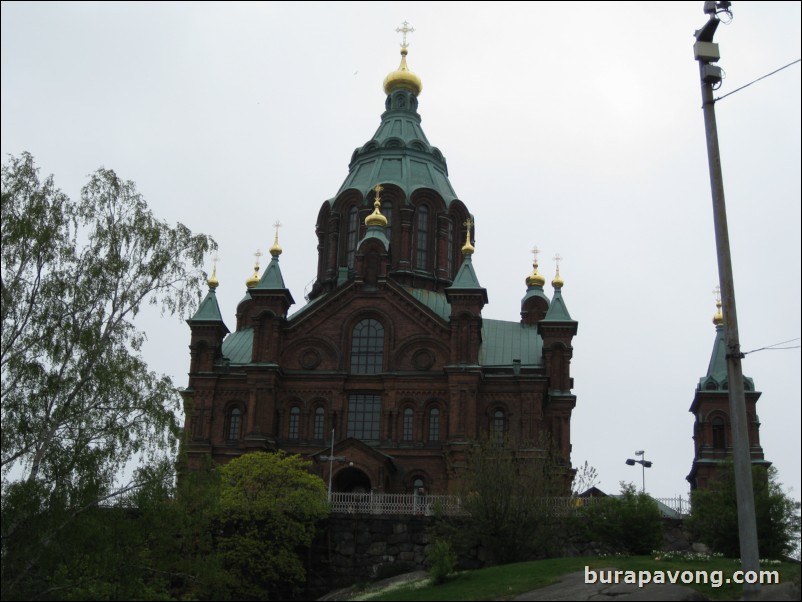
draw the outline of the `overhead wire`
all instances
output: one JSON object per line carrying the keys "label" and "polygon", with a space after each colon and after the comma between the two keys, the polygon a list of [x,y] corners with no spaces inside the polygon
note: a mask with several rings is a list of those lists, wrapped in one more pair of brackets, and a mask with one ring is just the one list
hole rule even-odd
{"label": "overhead wire", "polygon": [[782,70],[795,64],[800,62],[802,59],[798,59],[786,65],[777,69],[738,88],[722,96],[715,98],[713,102],[717,102],[722,99],[739,91],[759,81],[777,73]]}
{"label": "overhead wire", "polygon": [[783,347],[779,347],[779,345],[784,345],[784,344],[800,340],[800,338],[795,338],[785,341],[781,342],[745,352],[743,355],[765,350],[779,350],[794,349],[802,347],[799,345],[795,346]]}

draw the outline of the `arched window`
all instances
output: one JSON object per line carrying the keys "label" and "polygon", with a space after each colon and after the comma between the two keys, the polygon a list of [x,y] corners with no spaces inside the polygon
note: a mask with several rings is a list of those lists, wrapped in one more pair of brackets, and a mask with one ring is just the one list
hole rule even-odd
{"label": "arched window", "polygon": [[299,438],[300,424],[300,409],[297,407],[293,407],[290,412],[288,434],[289,439],[293,440],[297,440]]}
{"label": "arched window", "polygon": [[411,408],[406,408],[403,413],[403,427],[402,440],[406,442],[411,442],[413,438],[413,421],[414,413]]}
{"label": "arched window", "polygon": [[496,410],[493,415],[492,428],[492,435],[495,442],[500,445],[504,443],[505,429],[506,424],[504,412],[500,410]]}
{"label": "arched window", "polygon": [[416,248],[416,267],[419,269],[426,269],[428,261],[429,229],[429,225],[428,208],[422,204],[418,209]]}
{"label": "arched window", "polygon": [[359,322],[353,330],[351,354],[351,374],[374,374],[382,371],[383,365],[384,331],[382,324],[374,319],[367,319]]}
{"label": "arched window", "polygon": [[356,206],[352,206],[349,211],[347,226],[346,251],[347,265],[349,269],[354,269],[354,261],[357,243],[358,227],[358,218]]}
{"label": "arched window", "polygon": [[718,416],[712,419],[712,440],[713,448],[722,450],[726,448],[725,429],[724,419]]}
{"label": "arched window", "polygon": [[315,411],[314,420],[314,431],[313,435],[315,440],[322,440],[324,437],[325,413],[323,407],[318,407]]}
{"label": "arched window", "polygon": [[240,440],[242,419],[241,409],[235,407],[230,410],[228,418],[228,422],[227,439],[230,441]]}
{"label": "arched window", "polygon": [[413,493],[422,494],[425,492],[425,486],[423,478],[417,476],[413,481]]}
{"label": "arched window", "polygon": [[438,408],[432,408],[429,414],[429,418],[428,441],[439,441],[440,437],[440,413]]}

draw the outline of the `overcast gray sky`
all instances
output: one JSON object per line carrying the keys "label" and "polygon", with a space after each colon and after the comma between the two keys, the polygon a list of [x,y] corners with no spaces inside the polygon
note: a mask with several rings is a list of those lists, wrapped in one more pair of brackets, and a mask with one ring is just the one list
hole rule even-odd
{"label": "overcast gray sky", "polygon": [[[573,463],[588,461],[599,470],[602,490],[617,491],[621,479],[641,484],[641,471],[623,462],[640,448],[653,463],[646,476],[647,491],[659,496],[685,494],[693,455],[691,402],[698,379],[705,374],[714,340],[712,291],[718,281],[698,72],[692,53],[693,32],[706,22],[701,1],[660,3],[441,3],[437,2],[335,3],[2,3],[2,155],[31,151],[44,175],[53,173],[60,188],[76,199],[89,174],[102,165],[135,182],[158,217],[213,235],[220,245],[218,298],[229,329],[253,264],[253,253],[272,244],[272,222],[281,219],[282,271],[299,307],[316,267],[315,219],[322,202],[334,196],[345,178],[352,151],[372,137],[384,107],[383,78],[399,64],[397,27],[406,19],[416,30],[410,37],[409,67],[424,81],[419,109],[428,138],[447,158],[451,183],[476,218],[475,270],[490,299],[484,317],[517,321],[534,244],[542,248],[541,271],[551,281],[554,253],[563,255],[564,299],[579,328],[572,361],[577,403],[572,422]],[[800,68],[798,64],[716,103],[742,346],[745,351],[800,337]],[[800,57],[800,2],[733,2],[734,21],[716,33],[726,77],[720,96]],[[763,394],[758,404],[763,450],[800,498],[800,350],[788,349],[747,354],[743,368]],[[153,369],[172,375],[179,386],[187,385],[189,329],[182,321],[147,315],[141,324],[151,338],[145,355]]]}

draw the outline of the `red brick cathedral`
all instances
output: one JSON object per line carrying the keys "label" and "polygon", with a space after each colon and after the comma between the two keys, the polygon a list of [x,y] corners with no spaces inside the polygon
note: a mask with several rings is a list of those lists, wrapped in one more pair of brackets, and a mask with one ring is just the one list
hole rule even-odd
{"label": "red brick cathedral", "polygon": [[467,442],[484,437],[516,442],[551,441],[565,467],[567,493],[570,476],[570,418],[576,402],[571,374],[572,340],[578,329],[563,300],[558,266],[552,299],[546,295],[536,259],[521,302],[519,322],[492,320],[481,316],[489,297],[472,264],[474,228],[471,213],[450,184],[445,157],[424,135],[417,106],[422,80],[406,67],[407,43],[403,43],[401,65],[384,79],[385,109],[376,133],[353,153],[345,181],[333,197],[322,203],[315,226],[318,242],[317,276],[305,305],[290,313],[294,300],[281,275],[278,235],[270,251],[271,261],[260,277],[254,273],[236,310],[236,330],[231,333],[224,323],[215,295],[218,280],[212,275],[208,293],[189,323],[191,330],[189,387],[185,391],[186,418],[185,433],[189,467],[200,467],[208,455],[219,463],[254,450],[284,450],[311,458],[318,473],[328,480],[331,463],[320,460],[331,452],[345,461],[332,464],[334,491],[355,491],[448,493],[457,490]]}

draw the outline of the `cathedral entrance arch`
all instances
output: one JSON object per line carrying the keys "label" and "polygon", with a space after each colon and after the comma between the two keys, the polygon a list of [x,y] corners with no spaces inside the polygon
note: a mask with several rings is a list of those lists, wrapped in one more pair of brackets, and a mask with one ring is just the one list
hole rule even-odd
{"label": "cathedral entrance arch", "polygon": [[353,467],[349,467],[338,472],[334,479],[334,490],[338,492],[351,493],[369,493],[371,490],[371,481],[367,474],[361,470]]}

